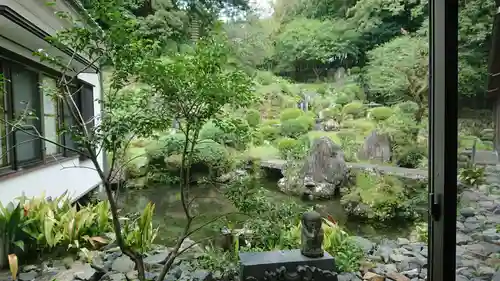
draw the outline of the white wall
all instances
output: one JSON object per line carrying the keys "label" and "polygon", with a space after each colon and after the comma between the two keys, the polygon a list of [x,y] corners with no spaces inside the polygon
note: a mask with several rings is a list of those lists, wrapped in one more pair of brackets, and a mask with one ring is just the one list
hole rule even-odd
{"label": "white wall", "polygon": [[15,174],[8,178],[4,179],[0,179],[0,202],[4,205],[18,197],[24,194],[29,197],[40,196],[45,192],[45,196],[50,196],[53,198],[61,195],[67,190],[70,197],[74,199],[78,198],[91,189],[100,182],[98,175],[93,169],[92,163],[88,160],[80,162],[77,158],[72,160],[61,161],[48,167],[33,170],[17,175]]}

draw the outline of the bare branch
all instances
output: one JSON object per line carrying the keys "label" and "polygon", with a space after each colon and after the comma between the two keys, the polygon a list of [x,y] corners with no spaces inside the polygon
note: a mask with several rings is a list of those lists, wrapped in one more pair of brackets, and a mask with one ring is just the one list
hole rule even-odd
{"label": "bare branch", "polygon": [[[200,226],[193,229],[187,232],[185,235],[187,237],[191,236],[192,234],[198,231],[220,219],[229,215],[231,215],[240,214],[245,215],[244,213],[236,212],[229,212],[231,213],[227,213],[220,215],[219,215],[212,219],[204,223]],[[199,216],[198,218],[200,218]]]}

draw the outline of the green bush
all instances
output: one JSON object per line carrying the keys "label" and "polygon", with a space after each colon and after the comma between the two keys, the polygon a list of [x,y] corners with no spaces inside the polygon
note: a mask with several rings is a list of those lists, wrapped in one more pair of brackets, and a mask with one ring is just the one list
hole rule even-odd
{"label": "green bush", "polygon": [[354,188],[350,190],[348,194],[342,197],[341,202],[349,214],[369,219],[374,219],[382,221],[393,219],[397,217],[410,218],[415,218],[415,213],[405,193],[404,186],[402,182],[395,177],[386,175],[382,176],[368,172],[358,172],[356,176],[356,183]]}
{"label": "green bush", "polygon": [[303,111],[301,109],[295,108],[288,108],[284,110],[283,111],[280,115],[280,121],[283,122],[291,119],[295,119],[303,115]]}
{"label": "green bush", "polygon": [[486,141],[493,141],[494,139],[494,134],[495,134],[493,129],[485,129],[480,132],[480,136],[481,140]]}
{"label": "green bush", "polygon": [[130,147],[125,154],[125,159],[127,174],[134,178],[145,176],[147,172],[149,163],[149,159],[147,155],[147,151],[146,148],[140,147]]}
{"label": "green bush", "polygon": [[382,121],[387,119],[392,116],[393,112],[392,108],[388,107],[377,107],[370,110],[370,117],[374,120],[378,121]]}
{"label": "green bush", "polygon": [[260,115],[259,111],[258,111],[254,109],[249,109],[246,113],[246,120],[251,127],[255,127],[259,125],[261,120],[259,119],[261,118]]}
{"label": "green bush", "polygon": [[264,125],[259,128],[259,131],[262,136],[264,140],[270,141],[274,141],[275,140],[279,137],[280,133],[280,128],[276,126],[270,125]]}
{"label": "green bush", "polygon": [[470,164],[460,170],[459,173],[459,179],[464,183],[469,186],[473,187],[477,187],[482,184],[485,183],[485,168],[477,165],[471,164]]}
{"label": "green bush", "polygon": [[300,144],[299,140],[292,138],[285,137],[280,139],[277,142],[277,146],[281,156],[285,159],[289,156],[296,147]]}
{"label": "green bush", "polygon": [[[231,161],[229,153],[225,146],[218,143],[210,139],[205,139],[203,140],[199,140],[199,143],[195,146],[194,150],[192,167],[196,167],[195,172],[208,172],[215,176],[228,171],[231,166]],[[176,172],[181,168],[182,150],[179,150],[165,155],[165,160],[168,171]]]}
{"label": "green bush", "polygon": [[350,114],[354,116],[355,117],[359,117],[363,115],[364,107],[363,103],[358,101],[354,101],[352,102],[347,104],[343,106],[342,111],[343,114],[345,115]]}
{"label": "green bush", "polygon": [[418,108],[418,104],[414,102],[410,101],[406,101],[398,104],[395,106],[400,112],[404,114],[413,115],[417,112]]}
{"label": "green bush", "polygon": [[252,146],[247,149],[244,153],[242,157],[243,159],[252,161],[257,160],[263,160],[274,159],[279,158],[279,152],[277,148],[271,145],[264,145],[260,146]]}
{"label": "green bush", "polygon": [[326,109],[323,110],[321,115],[324,120],[335,119],[336,119],[340,116],[342,107],[340,105],[338,106],[330,107]]}
{"label": "green bush", "polygon": [[416,145],[404,147],[399,147],[395,152],[395,157],[397,165],[401,167],[410,168],[416,168],[420,165],[422,160],[427,156],[427,152],[425,147],[420,147]]}
{"label": "green bush", "polygon": [[220,172],[227,172],[231,165],[231,161],[229,153],[227,149],[222,145],[214,141],[208,140],[201,140],[195,147],[195,152],[194,159],[195,163],[207,165],[210,169],[214,169]]}
{"label": "green bush", "polygon": [[308,121],[302,118],[298,118],[296,119],[292,119],[282,122],[281,129],[281,134],[286,137],[294,138],[298,138],[302,135],[307,133],[309,130],[309,125]]}
{"label": "green bush", "polygon": [[335,103],[338,104],[343,105],[347,104],[351,102],[356,98],[347,94],[341,93],[339,94],[338,94],[335,100]]}
{"label": "green bush", "polygon": [[307,125],[307,131],[312,130],[315,124],[315,118],[310,116],[311,115],[305,115],[298,117],[296,120]]}
{"label": "green bush", "polygon": [[326,109],[331,106],[332,102],[332,101],[330,98],[320,97],[314,99],[313,99],[312,103],[313,109],[317,112]]}
{"label": "green bush", "polygon": [[258,71],[256,77],[255,76],[256,81],[262,85],[269,85],[274,83],[277,81],[277,77],[271,72],[267,71]]}
{"label": "green bush", "polygon": [[262,122],[262,126],[264,126],[269,125],[267,126],[274,125],[278,125],[280,124],[280,120],[278,119],[268,119]]}
{"label": "green bush", "polygon": [[357,84],[353,83],[349,83],[345,85],[344,85],[342,89],[340,90],[341,92],[358,100],[365,100],[366,96],[362,87],[361,87]]}
{"label": "green bush", "polygon": [[212,140],[222,145],[226,145],[230,147],[236,148],[240,148],[244,149],[248,143],[251,139],[251,131],[249,126],[246,120],[238,118],[229,118],[221,121],[220,127],[211,121],[205,124],[200,131],[199,139],[204,140]]}
{"label": "green bush", "polygon": [[223,130],[217,126],[214,122],[210,121],[205,124],[204,125],[200,131],[199,136],[199,138],[203,140],[207,140],[209,139],[214,141],[220,144],[225,144],[227,140],[227,137]]}

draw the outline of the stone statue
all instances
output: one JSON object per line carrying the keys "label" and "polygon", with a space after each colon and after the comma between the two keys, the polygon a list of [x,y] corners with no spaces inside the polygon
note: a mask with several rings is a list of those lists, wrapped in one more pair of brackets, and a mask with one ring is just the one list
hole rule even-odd
{"label": "stone statue", "polygon": [[314,258],[323,257],[324,253],[322,246],[323,241],[324,237],[324,232],[322,228],[322,220],[321,216],[318,212],[314,211],[305,212],[302,217],[301,240],[301,254],[307,257]]}

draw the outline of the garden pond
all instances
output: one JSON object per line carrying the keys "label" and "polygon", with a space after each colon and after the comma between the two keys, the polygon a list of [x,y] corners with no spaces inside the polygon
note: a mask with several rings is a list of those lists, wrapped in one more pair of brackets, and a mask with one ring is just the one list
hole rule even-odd
{"label": "garden pond", "polygon": [[[149,201],[155,203],[155,211],[154,224],[159,226],[159,232],[155,243],[170,245],[177,239],[185,226],[186,220],[180,199],[178,185],[173,186],[162,186],[150,187],[146,189],[128,190],[121,195],[119,205],[123,212],[128,213],[141,212]],[[340,203],[340,198],[327,201],[303,201],[285,194],[278,190],[276,181],[263,180],[262,184],[269,192],[275,201],[295,200],[304,206],[313,206],[317,204],[323,205],[323,210],[329,214],[351,234],[364,237],[374,241],[384,238],[395,239],[399,237],[408,237],[413,229],[412,225],[401,222],[380,223],[374,224],[348,217]],[[213,185],[209,186],[198,185],[190,187],[190,198],[195,198],[194,203],[195,211],[201,216],[195,220],[194,224],[202,224],[220,215],[237,211],[234,206]],[[193,235],[194,240],[217,236],[214,227],[207,226]],[[230,219],[236,221],[243,221],[234,214]]]}

